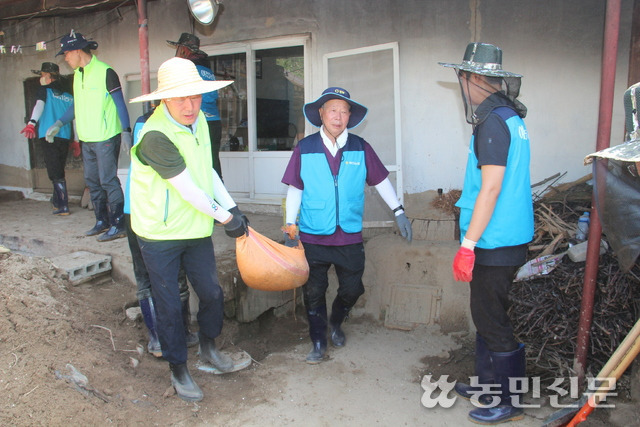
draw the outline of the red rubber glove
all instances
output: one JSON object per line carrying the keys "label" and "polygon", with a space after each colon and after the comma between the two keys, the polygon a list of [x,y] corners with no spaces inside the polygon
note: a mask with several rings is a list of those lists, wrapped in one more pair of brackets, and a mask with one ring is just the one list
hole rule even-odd
{"label": "red rubber glove", "polygon": [[456,281],[470,282],[472,279],[472,273],[474,265],[475,259],[475,254],[473,250],[464,247],[460,247],[454,258],[453,263],[453,276]]}
{"label": "red rubber glove", "polygon": [[78,157],[81,155],[81,149],[79,141],[72,141],[70,145],[70,150],[72,151],[72,155],[77,158]]}
{"label": "red rubber glove", "polygon": [[29,123],[19,132],[29,139],[32,139],[36,137],[36,135],[35,126],[31,123]]}

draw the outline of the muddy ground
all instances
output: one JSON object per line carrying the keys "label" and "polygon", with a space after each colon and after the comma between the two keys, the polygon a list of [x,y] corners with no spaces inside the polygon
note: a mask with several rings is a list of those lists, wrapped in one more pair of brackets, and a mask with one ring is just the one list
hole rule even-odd
{"label": "muddy ground", "polygon": [[[170,384],[168,364],[146,353],[146,329],[141,321],[127,318],[124,308],[135,301],[135,290],[130,283],[115,282],[109,277],[75,286],[70,284],[64,273],[55,269],[47,258],[8,252],[0,254],[0,425],[161,425],[279,426],[283,425],[328,426],[340,425],[379,426],[451,426],[470,425],[465,414],[474,407],[467,401],[457,400],[451,408],[436,407],[429,410],[421,404],[423,376],[449,375],[450,380],[462,380],[473,371],[473,354],[470,336],[441,334],[437,327],[420,327],[412,331],[391,330],[366,317],[349,319],[345,326],[348,341],[345,349],[329,349],[329,360],[317,366],[306,365],[304,358],[310,347],[302,309],[279,318],[268,312],[255,322],[240,324],[227,318],[219,343],[226,352],[247,351],[254,360],[249,369],[225,375],[215,375],[197,370],[197,348],[189,349],[189,365],[192,375],[206,396],[200,403],[187,403],[176,397]],[[632,425],[640,418],[637,414],[612,423],[608,411],[597,411],[584,425]],[[527,409],[525,419],[512,425],[538,426],[554,408]],[[34,202],[15,201],[11,212],[21,207],[21,220],[28,221],[27,208],[33,208]],[[0,233],[6,235],[20,228],[6,223],[9,214],[0,206],[4,221],[0,223]],[[92,223],[90,212],[74,210],[70,219]],[[49,208],[42,202],[34,204],[39,209]],[[33,224],[47,230],[50,223]]]}
{"label": "muddy ground", "polygon": [[[189,363],[192,374],[205,393],[205,399],[198,403],[186,403],[176,397],[170,386],[168,364],[136,348],[146,348],[146,331],[141,321],[126,318],[124,308],[132,299],[131,288],[109,280],[73,286],[44,258],[5,253],[0,255],[0,347],[0,389],[2,396],[0,422],[4,425],[65,425],[69,423],[88,425],[285,425],[289,424],[322,425],[366,425],[375,420],[387,426],[397,420],[409,425],[421,424],[420,416],[428,416],[427,408],[420,408],[422,363],[406,367],[408,360],[419,362],[427,344],[419,340],[427,331],[411,336],[405,332],[387,331],[360,319],[351,321],[347,330],[356,349],[331,352],[331,360],[319,366],[309,366],[302,361],[308,349],[306,324],[299,315],[276,319],[270,312],[255,322],[241,325],[227,320],[220,343],[225,351],[245,350],[254,358],[252,366],[241,372],[217,376],[195,369],[196,349],[190,349]],[[387,353],[390,367],[383,366],[385,357],[370,359],[356,355],[366,341],[371,353]],[[450,338],[439,337],[436,346],[444,361],[450,356],[445,347],[455,345]],[[395,411],[380,413],[379,400],[395,401]],[[87,377],[87,384],[73,380],[73,368]],[[400,345],[404,357],[395,357],[389,346]],[[468,367],[471,358],[467,358],[455,368]],[[397,375],[399,371],[405,371],[392,382],[389,377]],[[277,406],[290,412],[274,412]],[[412,407],[408,414],[404,406]]]}

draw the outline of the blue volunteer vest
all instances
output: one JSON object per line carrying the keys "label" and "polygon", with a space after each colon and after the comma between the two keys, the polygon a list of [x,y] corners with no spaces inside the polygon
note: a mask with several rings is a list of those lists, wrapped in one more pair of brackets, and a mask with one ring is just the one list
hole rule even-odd
{"label": "blue volunteer vest", "polygon": [[[214,91],[206,93],[202,95],[202,100],[201,109],[205,115],[207,121],[217,121],[221,120],[217,104],[218,96],[218,91],[214,89]],[[208,68],[200,65],[197,65],[196,67],[200,75],[204,80],[211,81],[216,81],[215,76],[212,71]]]}
{"label": "blue volunteer vest", "polygon": [[[523,120],[509,108],[501,107],[493,111],[503,118],[510,132],[511,138],[506,168],[501,190],[491,219],[477,244],[479,248],[488,249],[525,244],[532,240],[534,231],[533,207],[532,200],[529,169],[530,159],[530,145],[527,131]],[[475,154],[475,139],[472,135],[470,145],[464,184],[462,195],[456,205],[461,208],[460,221],[461,238],[465,236],[482,182],[481,171],[478,167],[478,160]]]}
{"label": "blue volunteer vest", "polygon": [[324,144],[319,132],[301,141],[301,178],[304,184],[300,214],[300,231],[310,234],[319,235],[330,235],[334,233],[338,225],[347,233],[356,233],[361,231],[365,197],[364,190],[366,183],[367,170],[365,161],[364,140],[356,135],[349,134],[347,141],[342,150],[340,166],[337,175],[333,175],[324,150]]}
{"label": "blue volunteer vest", "polygon": [[[38,138],[45,138],[46,132],[55,122],[58,118],[62,116],[73,103],[73,96],[66,92],[55,91],[50,88],[46,88],[46,99],[43,112],[40,118],[38,126]],[[66,139],[71,139],[71,123],[70,123],[61,127],[56,137]]]}

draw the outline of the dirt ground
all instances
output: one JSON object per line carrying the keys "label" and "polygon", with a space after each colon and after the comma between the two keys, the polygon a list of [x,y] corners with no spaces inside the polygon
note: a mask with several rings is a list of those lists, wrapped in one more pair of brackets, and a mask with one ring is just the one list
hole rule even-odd
{"label": "dirt ground", "polygon": [[[314,426],[345,425],[368,426],[449,426],[472,425],[465,418],[472,404],[458,399],[451,408],[436,407],[429,409],[421,404],[423,376],[432,374],[434,381],[446,373],[450,380],[462,380],[473,371],[472,345],[468,336],[442,334],[437,327],[423,327],[407,332],[387,329],[367,317],[350,319],[345,325],[348,343],[344,349],[329,349],[329,360],[317,366],[306,365],[304,358],[310,347],[303,311],[281,317],[266,313],[256,321],[243,325],[227,318],[220,341],[224,351],[246,350],[254,360],[248,369],[225,375],[214,375],[196,369],[197,347],[189,350],[189,369],[206,396],[200,403],[187,403],[176,397],[170,384],[168,364],[146,353],[146,329],[141,321],[127,319],[124,308],[135,300],[133,285],[108,279],[72,286],[63,273],[55,269],[47,258],[8,252],[0,254],[0,425],[174,425],[267,426],[295,425]],[[29,228],[35,235],[58,229],[64,220],[77,224],[92,224],[92,213],[75,208],[70,217],[37,221],[50,208],[46,202],[13,201],[0,203],[0,236],[11,236],[33,221]],[[597,411],[584,425],[633,425],[640,417],[628,418],[612,424],[606,411]],[[555,408],[526,410],[526,419],[511,425],[538,426]],[[76,242],[87,240],[72,233],[60,233],[60,247],[83,246]]]}

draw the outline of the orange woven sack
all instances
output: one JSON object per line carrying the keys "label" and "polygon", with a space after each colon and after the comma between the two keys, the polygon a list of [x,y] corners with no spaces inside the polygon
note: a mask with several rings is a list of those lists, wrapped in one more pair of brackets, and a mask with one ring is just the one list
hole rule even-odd
{"label": "orange woven sack", "polygon": [[292,248],[276,242],[248,227],[249,236],[242,236],[236,239],[236,257],[238,266],[242,279],[247,286],[255,289],[269,291],[281,291],[293,289],[302,286],[308,280],[309,269],[304,250],[301,243]]}

